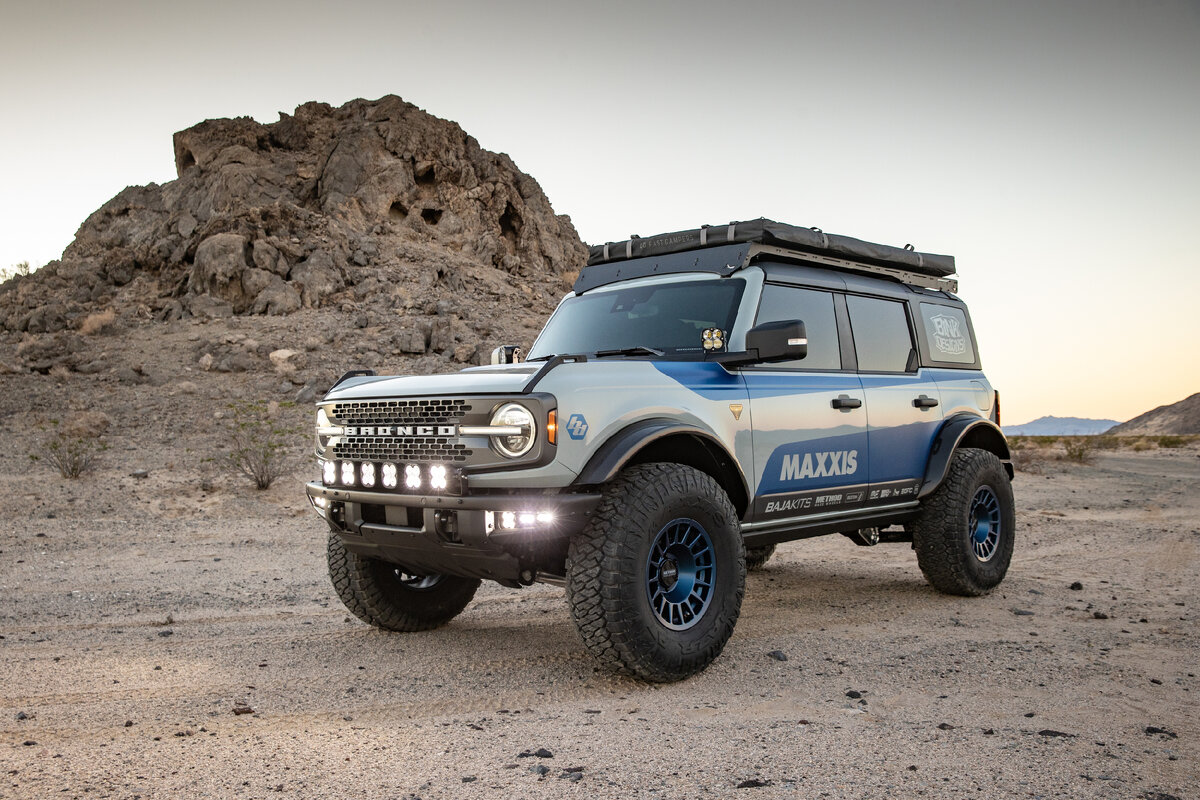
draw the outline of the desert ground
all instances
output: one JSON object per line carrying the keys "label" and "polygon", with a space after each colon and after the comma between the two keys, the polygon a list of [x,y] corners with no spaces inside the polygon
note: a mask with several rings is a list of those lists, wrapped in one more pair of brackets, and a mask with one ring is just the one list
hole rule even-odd
{"label": "desert ground", "polygon": [[[926,586],[907,543],[860,548],[838,535],[784,545],[764,570],[751,574],[739,624],[724,653],[706,673],[677,685],[648,685],[599,671],[575,635],[561,588],[513,590],[486,584],[467,611],[442,630],[417,634],[385,634],[348,617],[324,573],[325,531],[302,496],[303,470],[260,493],[244,481],[221,479],[201,487],[185,440],[144,431],[129,445],[111,447],[93,473],[70,481],[18,450],[0,471],[0,486],[14,508],[0,528],[0,651],[4,680],[0,711],[0,798],[298,797],[345,798],[573,797],[600,798],[947,797],[1200,798],[1200,632],[1197,621],[1200,528],[1200,446],[1101,453],[1091,465],[1048,462],[1041,474],[1019,473],[1015,483],[1019,520],[1016,554],[1007,581],[991,596],[973,599],[941,596]],[[53,394],[52,377],[9,378],[8,392],[37,403]],[[170,390],[160,388],[149,418],[170,413]],[[24,416],[13,410],[5,416],[10,432]]]}

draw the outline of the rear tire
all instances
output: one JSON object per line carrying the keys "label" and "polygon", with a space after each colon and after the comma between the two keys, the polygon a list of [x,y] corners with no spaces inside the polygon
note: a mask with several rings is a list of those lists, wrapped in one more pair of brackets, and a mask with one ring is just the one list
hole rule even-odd
{"label": "rear tire", "polygon": [[746,548],[746,567],[747,571],[755,571],[764,567],[775,551],[776,545],[769,545]]}
{"label": "rear tire", "polygon": [[927,498],[923,509],[911,526],[919,566],[929,583],[944,593],[967,596],[978,596],[988,593],[1004,579],[1014,550],[1015,512],[1011,482],[1000,459],[989,451],[963,447],[954,454],[947,476],[939,488]]}
{"label": "rear tire", "polygon": [[406,632],[424,631],[441,626],[462,612],[472,599],[481,582],[475,579],[444,575],[412,575],[398,565],[356,554],[346,549],[339,535],[331,532],[328,540],[327,555],[330,576],[336,592],[347,609],[362,621],[384,630]]}
{"label": "rear tire", "polygon": [[585,645],[604,666],[652,682],[677,681],[702,671],[719,655],[732,632],[740,611],[745,581],[745,556],[736,512],[722,488],[711,477],[691,467],[659,463],[629,467],[607,486],[603,498],[587,527],[570,541],[567,563],[567,592],[572,618]]}

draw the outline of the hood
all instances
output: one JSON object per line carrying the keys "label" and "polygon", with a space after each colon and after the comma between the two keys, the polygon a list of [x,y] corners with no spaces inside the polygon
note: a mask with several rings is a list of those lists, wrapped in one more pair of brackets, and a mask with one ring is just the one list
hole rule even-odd
{"label": "hood", "polygon": [[360,376],[349,379],[338,385],[327,394],[322,402],[362,399],[426,396],[509,394],[521,392],[542,364],[520,364],[513,365],[474,367],[454,373],[406,376]]}

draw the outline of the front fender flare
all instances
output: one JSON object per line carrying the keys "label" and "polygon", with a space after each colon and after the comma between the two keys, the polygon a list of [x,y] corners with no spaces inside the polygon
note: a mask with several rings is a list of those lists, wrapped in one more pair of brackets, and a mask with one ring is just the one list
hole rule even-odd
{"label": "front fender flare", "polygon": [[938,488],[948,472],[953,454],[961,447],[977,447],[994,453],[1001,459],[1010,478],[1014,475],[1008,443],[1002,431],[994,422],[984,418],[965,414],[948,418],[935,438],[931,448],[924,479],[918,494],[918,498],[926,497]]}
{"label": "front fender flare", "polygon": [[644,448],[666,437],[682,434],[693,437],[701,441],[718,460],[727,460],[733,467],[743,491],[749,493],[746,478],[739,463],[726,449],[720,440],[707,430],[671,419],[653,418],[634,423],[620,430],[601,445],[588,461],[574,483],[582,485],[597,485],[610,481]]}

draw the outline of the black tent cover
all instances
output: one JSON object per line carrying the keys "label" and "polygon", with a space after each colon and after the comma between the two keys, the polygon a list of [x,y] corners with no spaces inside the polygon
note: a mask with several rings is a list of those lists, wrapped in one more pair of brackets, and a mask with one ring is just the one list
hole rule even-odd
{"label": "black tent cover", "polygon": [[635,258],[661,255],[732,243],[759,243],[788,249],[817,253],[850,260],[905,270],[936,278],[946,277],[955,273],[954,256],[917,252],[909,246],[903,248],[873,243],[846,236],[827,234],[816,228],[804,228],[761,218],[753,220],[662,234],[619,242],[590,246],[588,266]]}

